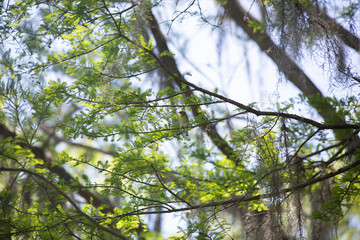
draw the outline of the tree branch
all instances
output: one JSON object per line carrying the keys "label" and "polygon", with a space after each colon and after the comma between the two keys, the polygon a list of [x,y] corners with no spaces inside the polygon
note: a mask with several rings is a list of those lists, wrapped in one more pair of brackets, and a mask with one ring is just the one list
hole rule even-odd
{"label": "tree branch", "polygon": [[[63,167],[56,165],[56,161],[46,154],[44,148],[33,146],[27,146],[22,143],[18,143],[21,147],[30,149],[32,153],[34,153],[35,157],[43,160],[45,164],[44,167],[53,173],[57,174],[63,180],[70,186],[73,182],[77,182],[76,179],[71,176]],[[79,186],[76,192],[82,197],[89,203],[90,203],[97,208],[104,205],[109,206],[101,210],[105,213],[109,212],[113,212],[114,206],[109,199],[99,198],[98,194],[88,191],[84,190],[83,186],[79,182]],[[4,124],[0,124],[0,135],[2,138],[6,138],[10,137],[14,139],[16,138],[16,134],[8,129]]]}
{"label": "tree branch", "polygon": [[[127,213],[113,217],[121,217],[137,215],[161,214],[187,211],[204,208],[222,206],[230,204],[238,204],[242,202],[247,202],[269,198],[274,196],[273,192],[272,193],[264,194],[252,196],[248,197],[244,196],[232,198],[228,200],[205,203],[205,204],[194,205],[187,207],[175,209],[172,209],[164,211],[143,211],[139,210],[132,212]],[[294,186],[280,190],[280,192],[284,194],[287,193],[295,192],[301,189],[333,177],[350,170],[360,165],[360,158],[358,160],[348,165],[337,170],[304,182]]]}
{"label": "tree branch", "polygon": [[[329,121],[340,124],[344,124],[345,120],[338,114],[336,112],[335,108],[329,103],[323,100],[324,96],[311,80],[293,60],[286,54],[285,50],[277,46],[266,32],[256,31],[248,25],[249,21],[258,21],[244,9],[237,0],[229,0],[224,3],[223,7],[230,18],[249,35],[252,40],[257,43],[261,50],[269,56],[278,67],[278,68],[287,78],[290,81],[301,91],[307,96],[311,105],[316,109],[320,116],[322,116],[325,121]],[[334,132],[339,140],[343,139],[345,137],[349,136],[350,131],[339,130]]]}
{"label": "tree branch", "polygon": [[315,7],[311,7],[309,12],[307,9],[305,9],[309,14],[312,21],[320,26],[325,31],[326,35],[328,30],[326,26],[329,26],[331,29],[343,42],[345,44],[356,51],[360,52],[360,38],[348,30],[346,29],[334,19],[327,15],[325,11],[318,11],[320,10],[313,8]]}
{"label": "tree branch", "polygon": [[[192,87],[197,90],[201,91],[205,93],[212,93],[201,88],[187,81],[183,78],[181,73],[177,66],[175,59],[172,57],[167,55],[161,57],[160,61],[164,69],[168,74],[174,78],[174,80],[180,89],[182,89],[184,82],[186,86],[186,91]],[[202,128],[207,134],[220,151],[230,159],[231,159],[238,164],[239,159],[237,158],[235,153],[231,146],[221,137],[217,130],[215,125],[210,124],[202,127]],[[153,13],[149,9],[148,16],[148,24],[157,44],[157,47],[160,54],[164,52],[170,52],[167,43],[166,39],[162,32],[161,33],[160,27]],[[202,112],[199,106],[191,106],[192,112],[195,117],[199,117]],[[190,98],[193,92],[189,92],[185,95]],[[209,95],[214,96],[213,93]]]}
{"label": "tree branch", "polygon": [[107,232],[121,239],[125,240],[129,239],[125,237],[120,234],[116,231],[112,229],[104,227],[97,222],[97,221],[87,214],[81,210],[73,200],[53,183],[46,178],[39,174],[28,169],[22,168],[12,168],[0,167],[0,171],[20,172],[24,172],[29,174],[35,176],[43,181],[48,185],[53,188],[56,192],[63,196],[70,205],[73,206],[76,212],[87,219],[95,225],[97,229]]}

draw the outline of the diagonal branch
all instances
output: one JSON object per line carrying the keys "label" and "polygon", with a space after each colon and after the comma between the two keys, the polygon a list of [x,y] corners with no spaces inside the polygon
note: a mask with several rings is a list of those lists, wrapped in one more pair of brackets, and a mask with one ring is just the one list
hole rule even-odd
{"label": "diagonal branch", "polygon": [[[44,161],[45,165],[44,167],[50,171],[56,174],[70,186],[72,183],[77,182],[64,168],[53,163],[57,162],[49,156],[45,151],[44,148],[33,146],[26,146],[25,144],[19,143],[20,146],[26,148],[30,149],[32,153],[34,153],[35,157]],[[93,206],[97,208],[101,206],[109,206],[101,210],[105,213],[112,212],[115,206],[107,199],[99,197],[98,194],[90,192],[91,191],[84,190],[83,186],[78,182],[78,189],[76,189],[78,194],[82,197],[89,203],[91,202]],[[4,124],[0,124],[0,138],[6,138],[10,137],[14,139],[16,138],[16,134],[8,129]]]}
{"label": "diagonal branch", "polygon": [[[237,197],[234,197],[230,199],[221,201],[215,201],[202,204],[189,206],[187,207],[157,211],[142,211],[141,209],[123,214],[115,216],[113,217],[115,218],[129,216],[133,216],[157,214],[161,214],[179,212],[183,212],[198,209],[204,208],[221,206],[225,206],[229,204],[239,204],[245,202],[249,202],[251,201],[265,199],[275,195],[272,193],[264,193],[264,194],[249,196],[245,195]],[[335,171],[330,172],[326,174],[310,179],[304,182],[298,184],[291,187],[285,188],[280,190],[282,194],[288,193],[292,193],[322,181],[326,180],[353,169],[360,166],[360,159]]]}
{"label": "diagonal branch", "polygon": [[65,193],[52,182],[48,180],[48,179],[41,175],[28,169],[22,168],[10,168],[0,167],[0,171],[18,172],[22,172],[27,173],[40,179],[43,181],[52,188],[59,194],[63,196],[70,205],[73,206],[76,212],[87,219],[95,225],[97,229],[107,232],[119,238],[120,239],[126,240],[129,239],[125,237],[120,234],[116,231],[110,228],[105,227],[100,224],[94,219],[90,216],[81,210],[73,200]]}
{"label": "diagonal branch", "polygon": [[[237,163],[239,161],[236,156],[234,149],[221,137],[217,130],[215,125],[211,124],[201,127],[207,134],[220,151],[230,159]],[[190,86],[198,90],[199,88],[188,82],[183,78],[181,73],[177,66],[175,59],[171,56],[165,55],[160,58],[161,63],[164,68],[170,76],[175,76],[174,79],[179,88],[183,88],[184,82],[186,85],[185,89],[190,89]],[[162,32],[161,33],[160,27],[153,13],[149,9],[148,16],[148,24],[157,44],[157,47],[160,54],[164,52],[170,52],[167,43],[166,39]],[[202,112],[199,106],[191,106],[192,113],[196,117],[200,117]],[[193,92],[187,92],[186,96],[190,98]],[[204,93],[203,89],[200,90]]]}
{"label": "diagonal branch", "polygon": [[348,30],[346,29],[333,18],[326,14],[326,12],[320,10],[315,8],[316,7],[312,7],[306,12],[308,12],[310,16],[312,21],[317,24],[326,32],[328,31],[328,26],[330,27],[332,32],[336,34],[343,42],[345,44],[356,51],[360,52],[360,38]]}
{"label": "diagonal branch", "polygon": [[[330,122],[344,125],[345,121],[339,114],[337,114],[335,109],[331,104],[324,100],[324,96],[311,80],[295,62],[286,54],[285,50],[276,45],[271,38],[266,32],[258,31],[254,31],[254,29],[250,27],[248,23],[251,21],[257,22],[257,20],[243,8],[237,0],[229,0],[224,2],[223,7],[228,15],[237,25],[243,29],[254,42],[256,42],[260,49],[270,57],[277,66],[278,68],[287,78],[291,82],[302,92],[308,97],[309,103],[313,106],[326,122]],[[352,132],[342,129],[334,131],[335,134],[339,140],[347,137]],[[358,138],[355,138],[357,143]],[[359,144],[356,143],[354,146]]]}
{"label": "diagonal branch", "polygon": [[294,61],[286,54],[284,50],[277,46],[266,32],[259,31],[255,31],[252,27],[249,26],[249,22],[259,22],[243,8],[237,0],[227,0],[223,6],[228,16],[240,27],[246,32],[252,40],[256,42],[260,49],[270,57],[278,67],[281,72],[283,72],[288,79],[307,96],[315,96],[324,97],[320,91],[310,79]]}

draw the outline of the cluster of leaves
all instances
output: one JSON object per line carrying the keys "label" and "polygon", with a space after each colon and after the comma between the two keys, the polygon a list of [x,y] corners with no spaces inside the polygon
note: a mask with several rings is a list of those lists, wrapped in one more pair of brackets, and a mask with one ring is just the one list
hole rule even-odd
{"label": "cluster of leaves", "polygon": [[[219,98],[218,92],[203,91],[200,95],[193,94],[184,77],[172,72],[161,59],[174,57],[169,51],[158,53],[152,40],[137,31],[136,25],[142,16],[137,4],[129,2],[77,0],[40,3],[29,1],[18,1],[7,9],[4,22],[14,21],[11,28],[1,28],[1,36],[6,44],[1,65],[1,112],[0,169],[2,176],[0,237],[52,238],[59,239],[70,237],[76,238],[123,239],[149,237],[144,215],[183,212],[188,226],[174,239],[224,239],[233,231],[223,212],[232,207],[249,209],[255,212],[270,212],[270,217],[280,218],[282,205],[295,201],[304,202],[303,196],[321,187],[319,182],[332,178],[331,199],[319,209],[313,212],[314,217],[326,221],[342,219],[344,210],[351,207],[359,193],[359,162],[354,160],[350,169],[344,169],[355,152],[346,152],[351,137],[339,140],[332,130],[341,128],[334,122],[321,123],[289,113],[297,101],[306,106],[312,105],[302,96],[269,111],[259,111],[252,106],[236,109],[232,116],[219,119],[213,113],[207,114],[204,109],[212,109],[213,104],[225,108],[226,97]],[[227,144],[233,149],[231,156],[214,148],[221,141],[213,138],[213,143],[208,143],[204,133],[214,134],[217,124],[240,115],[246,119],[244,126],[231,131]],[[353,130],[352,137],[358,134],[358,104],[355,98],[343,99],[321,99],[335,107],[337,115],[346,120],[343,128]],[[169,74],[168,81],[181,81],[177,87],[158,90],[147,87],[145,75],[160,68]],[[179,108],[191,112],[190,129],[201,129],[193,141],[186,138],[177,113]],[[168,144],[181,141],[179,153],[172,153]],[[260,23],[254,21],[249,24],[257,32],[264,33]],[[154,72],[151,79],[160,78]],[[253,120],[253,113],[260,116]],[[14,51],[10,45],[18,46]],[[300,204],[296,211],[302,211]]]}

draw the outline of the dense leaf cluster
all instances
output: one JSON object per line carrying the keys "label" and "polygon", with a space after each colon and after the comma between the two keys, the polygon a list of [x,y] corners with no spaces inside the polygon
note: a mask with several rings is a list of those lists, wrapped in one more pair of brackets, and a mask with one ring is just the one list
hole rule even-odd
{"label": "dense leaf cluster", "polygon": [[[326,8],[316,1],[268,1],[258,4],[263,18],[256,19],[240,5],[240,1],[216,1],[219,12],[215,18],[223,19],[223,14],[238,27],[272,59],[282,74],[303,93],[270,107],[254,104],[244,104],[218,91],[216,87],[210,89],[192,81],[190,73],[180,71],[161,26],[153,12],[162,8],[166,1],[62,1],[9,1],[2,4],[0,28],[1,45],[0,78],[0,175],[0,238],[31,239],[160,239],[160,218],[165,214],[180,214],[183,224],[171,239],[265,239],[316,238],[319,233],[325,237],[333,237],[334,229],[346,224],[350,213],[358,216],[358,210],[351,208],[359,204],[360,180],[359,101],[358,97],[359,77],[344,49],[348,48],[355,54],[359,54],[360,40],[352,31],[353,24],[347,31],[326,14]],[[325,97],[294,60],[301,58],[302,51],[313,49],[326,38],[332,52],[324,57],[328,60],[333,76],[341,76],[346,86],[351,88],[350,94],[341,98],[333,96]],[[201,7],[204,1],[186,1],[178,6],[187,6],[178,16],[188,14],[210,24]],[[347,21],[358,21],[358,3],[351,3],[340,11],[340,16]],[[189,117],[189,129],[185,129],[179,120],[178,110],[185,110]],[[190,129],[189,138],[183,133]]]}

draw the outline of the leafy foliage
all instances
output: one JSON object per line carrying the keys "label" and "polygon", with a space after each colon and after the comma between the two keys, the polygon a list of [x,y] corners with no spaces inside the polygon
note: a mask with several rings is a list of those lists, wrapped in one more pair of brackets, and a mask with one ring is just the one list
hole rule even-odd
{"label": "leafy foliage", "polygon": [[[179,232],[169,239],[234,239],[248,237],[252,239],[269,239],[312,236],[315,240],[316,228],[325,224],[328,232],[347,221],[353,205],[358,205],[359,185],[359,103],[355,92],[359,84],[357,73],[339,52],[348,42],[342,40],[337,25],[326,17],[313,19],[318,10],[314,1],[269,1],[260,6],[264,14],[274,9],[274,15],[264,15],[265,19],[257,20],[249,14],[238,23],[231,11],[240,7],[236,1],[216,1],[217,7],[229,14],[229,20],[239,25],[278,65],[278,69],[304,93],[265,109],[254,103],[246,105],[221,93],[190,81],[192,73],[180,71],[175,61],[176,56],[169,48],[153,11],[162,7],[162,1],[62,1],[20,1],[3,3],[1,34],[2,41],[1,54],[0,171],[2,175],[0,197],[0,237],[36,239],[159,239],[149,219],[157,215],[180,213],[185,227],[179,226]],[[344,97],[325,97],[309,84],[304,88],[295,78],[301,75],[301,81],[311,81],[297,65],[274,60],[271,47],[262,45],[264,39],[271,39],[270,30],[281,40],[277,50],[298,60],[304,43],[314,48],[316,42],[329,38],[329,43],[336,43],[329,61],[338,60],[331,69],[351,82],[352,94]],[[352,3],[340,11],[341,17],[355,21],[358,4]],[[180,15],[190,14],[209,24],[201,9],[201,1],[197,1],[200,13],[192,14],[194,0]],[[179,120],[178,110],[187,111],[189,118],[189,129],[185,129]],[[333,32],[329,33],[322,28],[320,20],[326,22]],[[298,25],[305,33],[302,37],[294,30]],[[317,112],[323,119],[311,115],[311,111]],[[184,135],[184,130],[190,130],[190,138]],[[301,74],[293,74],[298,68]]]}

